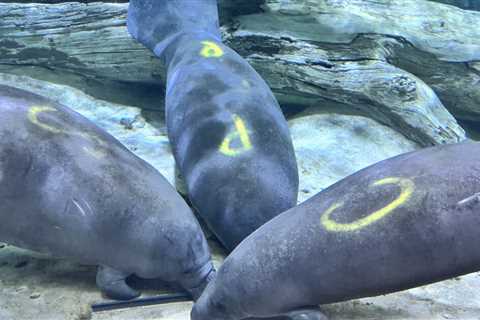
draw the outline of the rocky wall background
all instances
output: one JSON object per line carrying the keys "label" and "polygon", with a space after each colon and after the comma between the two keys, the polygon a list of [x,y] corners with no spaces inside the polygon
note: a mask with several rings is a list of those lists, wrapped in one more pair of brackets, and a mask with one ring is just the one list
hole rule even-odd
{"label": "rocky wall background", "polygon": [[[303,201],[338,180],[366,166],[395,155],[428,146],[479,138],[480,122],[480,11],[480,0],[250,0],[246,1],[220,0],[220,11],[224,40],[249,61],[271,86],[288,118],[299,164],[300,178],[299,200]],[[126,30],[125,21],[128,4],[123,1],[100,2],[86,1],[71,2],[61,1],[0,1],[0,82],[41,94],[75,109],[111,133],[129,148],[152,164],[175,185],[174,161],[170,151],[163,118],[164,73],[157,59],[130,38]],[[90,315],[87,304],[101,299],[94,285],[94,268],[41,256],[9,246],[0,247],[0,319],[188,319],[190,303]],[[480,312],[480,279],[477,273],[468,276],[392,295],[327,306],[325,311],[334,319],[477,319]],[[222,251],[215,248],[217,264],[222,260]]]}

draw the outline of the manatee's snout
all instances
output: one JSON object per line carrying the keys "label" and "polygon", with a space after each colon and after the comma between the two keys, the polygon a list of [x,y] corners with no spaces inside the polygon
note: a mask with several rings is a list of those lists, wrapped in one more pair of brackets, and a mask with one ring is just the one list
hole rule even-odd
{"label": "manatee's snout", "polygon": [[206,296],[204,300],[202,296],[195,304],[191,312],[191,320],[236,320],[245,318],[231,315],[224,312],[225,309],[221,306],[217,306],[212,304]]}
{"label": "manatee's snout", "polygon": [[218,274],[215,274],[214,278],[211,279],[201,295],[195,302],[191,312],[191,320],[236,320],[248,318],[248,314],[245,313],[244,310],[239,307],[235,300],[232,300],[228,293],[229,293],[231,289],[221,285],[219,281]]}
{"label": "manatee's snout", "polygon": [[[191,312],[191,320],[204,320],[209,319],[208,314],[207,306],[205,302],[206,299],[202,299],[202,297],[200,297],[200,299],[196,301]],[[209,318],[212,320],[214,319]]]}
{"label": "manatee's snout", "polygon": [[230,319],[223,316],[222,312],[216,309],[211,302],[208,292],[204,292],[195,303],[191,312],[191,320],[225,320]]}
{"label": "manatee's snout", "polygon": [[214,290],[216,279],[211,279],[211,280],[202,293],[196,300],[191,312],[191,320],[215,320],[218,318],[213,318],[211,312],[212,308],[211,307],[211,295]]}
{"label": "manatee's snout", "polygon": [[184,279],[181,280],[184,288],[189,292],[192,297],[194,301],[197,301],[200,297],[209,283],[215,278],[216,271],[211,261],[210,261],[204,265],[199,269],[193,272],[191,272],[185,275]]}

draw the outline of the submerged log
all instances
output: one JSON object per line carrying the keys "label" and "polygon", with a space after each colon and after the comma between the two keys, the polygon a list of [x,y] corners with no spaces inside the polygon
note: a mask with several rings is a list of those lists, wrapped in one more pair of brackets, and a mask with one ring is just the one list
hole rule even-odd
{"label": "submerged log", "polygon": [[[311,105],[326,105],[351,112],[365,114],[394,128],[416,142],[426,145],[457,141],[464,138],[464,132],[444,106],[460,118],[477,120],[480,116],[480,28],[472,27],[480,24],[480,13],[462,10],[451,6],[424,0],[403,0],[393,1],[355,0],[344,2],[325,0],[306,1],[296,0],[266,0],[261,13],[245,14],[258,11],[260,1],[252,1],[250,9],[239,9],[230,1],[223,1],[222,12],[229,17],[222,26],[227,43],[248,59],[270,85],[287,111],[298,110]],[[125,27],[127,4],[97,3],[66,3],[54,5],[0,3],[0,72],[24,74],[56,82],[71,84],[87,91],[95,89],[94,95],[135,100],[141,106],[162,107],[163,70],[158,60],[130,38]]]}
{"label": "submerged log", "polygon": [[429,0],[431,1],[438,2],[442,3],[456,6],[463,9],[480,11],[480,1],[476,0]]}
{"label": "submerged log", "polygon": [[[383,60],[419,77],[435,91],[448,109],[461,119],[478,119],[480,115],[480,75],[478,62],[480,58],[480,12],[460,10],[454,7],[423,0],[378,1],[370,0],[356,0],[341,2],[318,0],[313,2],[268,0],[266,12],[261,14],[239,17],[239,23],[233,34],[232,44],[241,42],[238,38],[251,39],[257,36],[263,38],[256,43],[264,41],[266,37],[273,39],[289,39],[294,46],[297,40],[303,40],[324,53],[323,57],[334,62]],[[254,47],[246,53],[252,53]],[[298,55],[292,51],[290,55]],[[297,58],[301,59],[301,51]],[[278,42],[271,40],[266,43]]]}

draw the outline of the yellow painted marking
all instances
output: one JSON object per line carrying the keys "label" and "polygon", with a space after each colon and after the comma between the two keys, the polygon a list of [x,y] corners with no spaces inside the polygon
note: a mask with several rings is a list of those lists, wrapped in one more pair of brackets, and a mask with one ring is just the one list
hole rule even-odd
{"label": "yellow painted marking", "polygon": [[31,122],[44,129],[51,132],[56,133],[60,133],[63,131],[59,129],[48,125],[41,122],[38,118],[39,113],[51,111],[53,112],[57,111],[55,108],[46,106],[33,106],[29,109],[28,114],[28,118]]}
{"label": "yellow painted marking", "polygon": [[409,200],[415,188],[413,181],[406,178],[390,177],[379,180],[372,184],[372,186],[379,186],[393,184],[399,186],[401,191],[399,196],[389,204],[367,216],[350,223],[339,223],[331,219],[331,214],[337,209],[343,206],[343,202],[333,204],[321,217],[321,223],[328,231],[339,232],[347,232],[359,230],[381,219]]}
{"label": "yellow painted marking", "polygon": [[222,56],[224,55],[224,51],[223,50],[219,45],[214,42],[206,40],[207,41],[202,41],[203,46],[200,52],[200,55],[207,58],[213,57],[217,58]]}
{"label": "yellow painted marking", "polygon": [[[45,106],[40,106],[34,105],[29,108],[28,113],[28,119],[34,124],[40,127],[45,130],[49,131],[56,134],[63,133],[69,134],[81,137],[86,140],[93,139],[101,146],[105,146],[104,142],[96,136],[92,135],[82,132],[67,132],[63,129],[61,129],[48,125],[44,123],[39,120],[38,115],[43,112],[54,112],[59,111],[53,107]],[[105,156],[105,152],[101,150],[93,150],[85,145],[82,149],[89,154],[98,159]]]}
{"label": "yellow painted marking", "polygon": [[[234,157],[246,151],[251,150],[252,146],[248,132],[244,122],[238,115],[233,115],[234,124],[235,126],[235,130],[227,135],[221,144],[219,149],[221,153],[225,154],[225,155]],[[239,138],[242,146],[238,148],[232,148],[231,145],[232,141],[237,138]]]}

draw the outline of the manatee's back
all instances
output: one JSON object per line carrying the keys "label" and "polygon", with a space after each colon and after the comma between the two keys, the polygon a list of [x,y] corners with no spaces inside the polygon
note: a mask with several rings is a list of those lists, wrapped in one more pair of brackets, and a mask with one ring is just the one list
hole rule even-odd
{"label": "manatee's back", "polygon": [[186,183],[190,200],[207,224],[226,248],[231,250],[248,235],[267,221],[296,204],[298,189],[298,171],[293,147],[287,123],[273,94],[266,83],[245,59],[221,42],[216,0],[193,1],[181,0],[177,1],[130,1],[128,26],[132,35],[162,59],[167,69],[166,114],[167,130],[177,165]]}
{"label": "manatee's back", "polygon": [[82,261],[104,259],[109,265],[126,264],[128,270],[152,262],[152,255],[167,254],[164,248],[158,248],[159,254],[151,248],[170,226],[178,229],[179,223],[187,231],[197,232],[195,236],[186,232],[183,241],[188,244],[189,237],[196,240],[201,231],[188,206],[161,174],[144,161],[133,154],[114,138],[79,114],[52,101],[25,91],[7,87],[0,87],[0,119],[5,125],[1,126],[0,163],[1,172],[0,189],[0,214],[3,222],[0,226],[0,240],[22,247],[66,257],[72,257]]}
{"label": "manatee's back", "polygon": [[104,195],[106,188],[102,182],[102,176],[94,174],[99,171],[98,161],[92,161],[106,156],[105,152],[98,148],[108,143],[99,135],[92,136],[92,132],[101,132],[81,116],[66,108],[42,97],[23,90],[0,85],[0,119],[2,123],[0,130],[0,166],[2,173],[0,184],[0,213],[3,222],[0,228],[0,240],[22,247],[61,256],[92,256],[92,244],[97,238],[91,227],[98,206],[88,194]]}

